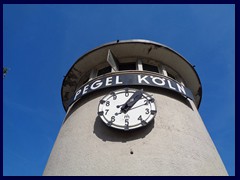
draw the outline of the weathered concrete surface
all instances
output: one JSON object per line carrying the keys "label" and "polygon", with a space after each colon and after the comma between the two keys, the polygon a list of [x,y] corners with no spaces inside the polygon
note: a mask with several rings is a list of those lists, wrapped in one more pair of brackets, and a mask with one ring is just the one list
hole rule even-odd
{"label": "weathered concrete surface", "polygon": [[149,89],[144,89],[155,97],[157,109],[157,113],[154,121],[147,126],[136,130],[127,132],[107,127],[97,116],[98,101],[110,90],[101,91],[77,104],[69,111],[65,122],[62,126],[50,156],[45,170],[43,175],[47,176],[50,175],[146,175],[159,176],[164,175],[169,176],[182,175],[186,176],[189,175],[214,175],[227,175],[225,168],[211,139],[193,102],[186,100],[178,95],[169,91]]}

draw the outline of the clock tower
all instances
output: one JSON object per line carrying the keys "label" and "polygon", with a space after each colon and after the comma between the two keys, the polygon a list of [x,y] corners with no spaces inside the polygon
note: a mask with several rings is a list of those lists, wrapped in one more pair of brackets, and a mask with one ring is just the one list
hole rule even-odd
{"label": "clock tower", "polygon": [[80,57],[70,69],[63,80],[61,92],[63,106],[66,112],[66,116],[63,122],[51,153],[43,175],[48,176],[63,176],[100,175],[113,176],[117,175],[181,176],[217,176],[228,175],[222,161],[198,112],[202,96],[202,86],[197,73],[192,65],[181,55],[167,46],[155,42],[144,40],[129,40],[108,43],[94,49]]}

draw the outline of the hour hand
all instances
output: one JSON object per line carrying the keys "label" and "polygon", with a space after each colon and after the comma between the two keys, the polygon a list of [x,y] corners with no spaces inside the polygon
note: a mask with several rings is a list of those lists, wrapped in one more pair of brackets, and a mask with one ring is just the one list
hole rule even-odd
{"label": "hour hand", "polygon": [[138,90],[140,91],[136,91],[125,104],[122,105],[121,110],[122,111],[126,113],[139,99],[141,99],[143,92],[143,90]]}

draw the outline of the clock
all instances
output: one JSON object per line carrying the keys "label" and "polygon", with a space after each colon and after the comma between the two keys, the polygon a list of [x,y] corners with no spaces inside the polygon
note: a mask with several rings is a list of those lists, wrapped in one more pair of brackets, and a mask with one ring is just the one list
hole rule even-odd
{"label": "clock", "polygon": [[153,120],[157,112],[155,102],[153,97],[142,90],[126,88],[118,90],[111,92],[102,98],[99,103],[98,110],[98,115],[105,124],[110,127],[116,128],[122,130],[128,130],[135,129],[140,127],[145,126],[152,120]]}

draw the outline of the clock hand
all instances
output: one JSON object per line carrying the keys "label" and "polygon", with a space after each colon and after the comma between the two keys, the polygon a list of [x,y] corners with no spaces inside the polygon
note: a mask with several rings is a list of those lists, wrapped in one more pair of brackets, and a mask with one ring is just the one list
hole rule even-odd
{"label": "clock hand", "polygon": [[122,113],[122,112],[117,113],[116,111],[115,116],[116,116]]}
{"label": "clock hand", "polygon": [[141,99],[143,93],[141,92],[143,91],[137,91],[133,100],[128,102],[127,103],[128,106],[131,107],[139,100]]}
{"label": "clock hand", "polygon": [[119,108],[125,104],[126,103],[119,105],[115,106],[118,108]]}
{"label": "clock hand", "polygon": [[[115,117],[116,116],[122,113],[123,112],[125,112],[126,114],[126,112],[137,108],[141,106],[146,105],[146,103],[143,104],[138,106],[137,106],[133,108],[128,107],[128,110],[127,111],[123,111],[122,108],[119,113],[117,112],[115,113]],[[123,105],[118,105],[117,108],[121,107]],[[133,107],[132,105],[131,107]]]}
{"label": "clock hand", "polygon": [[123,104],[121,108],[121,113],[122,111],[126,113],[139,99],[141,99],[143,92],[143,90],[138,90],[140,91],[137,91],[127,100],[125,104]]}
{"label": "clock hand", "polygon": [[129,111],[137,108],[148,104],[145,103],[140,105],[139,105],[130,109],[129,110]]}
{"label": "clock hand", "polygon": [[[119,105],[118,105],[115,107],[119,108],[125,104],[126,103]],[[141,97],[140,99],[145,99]]]}

